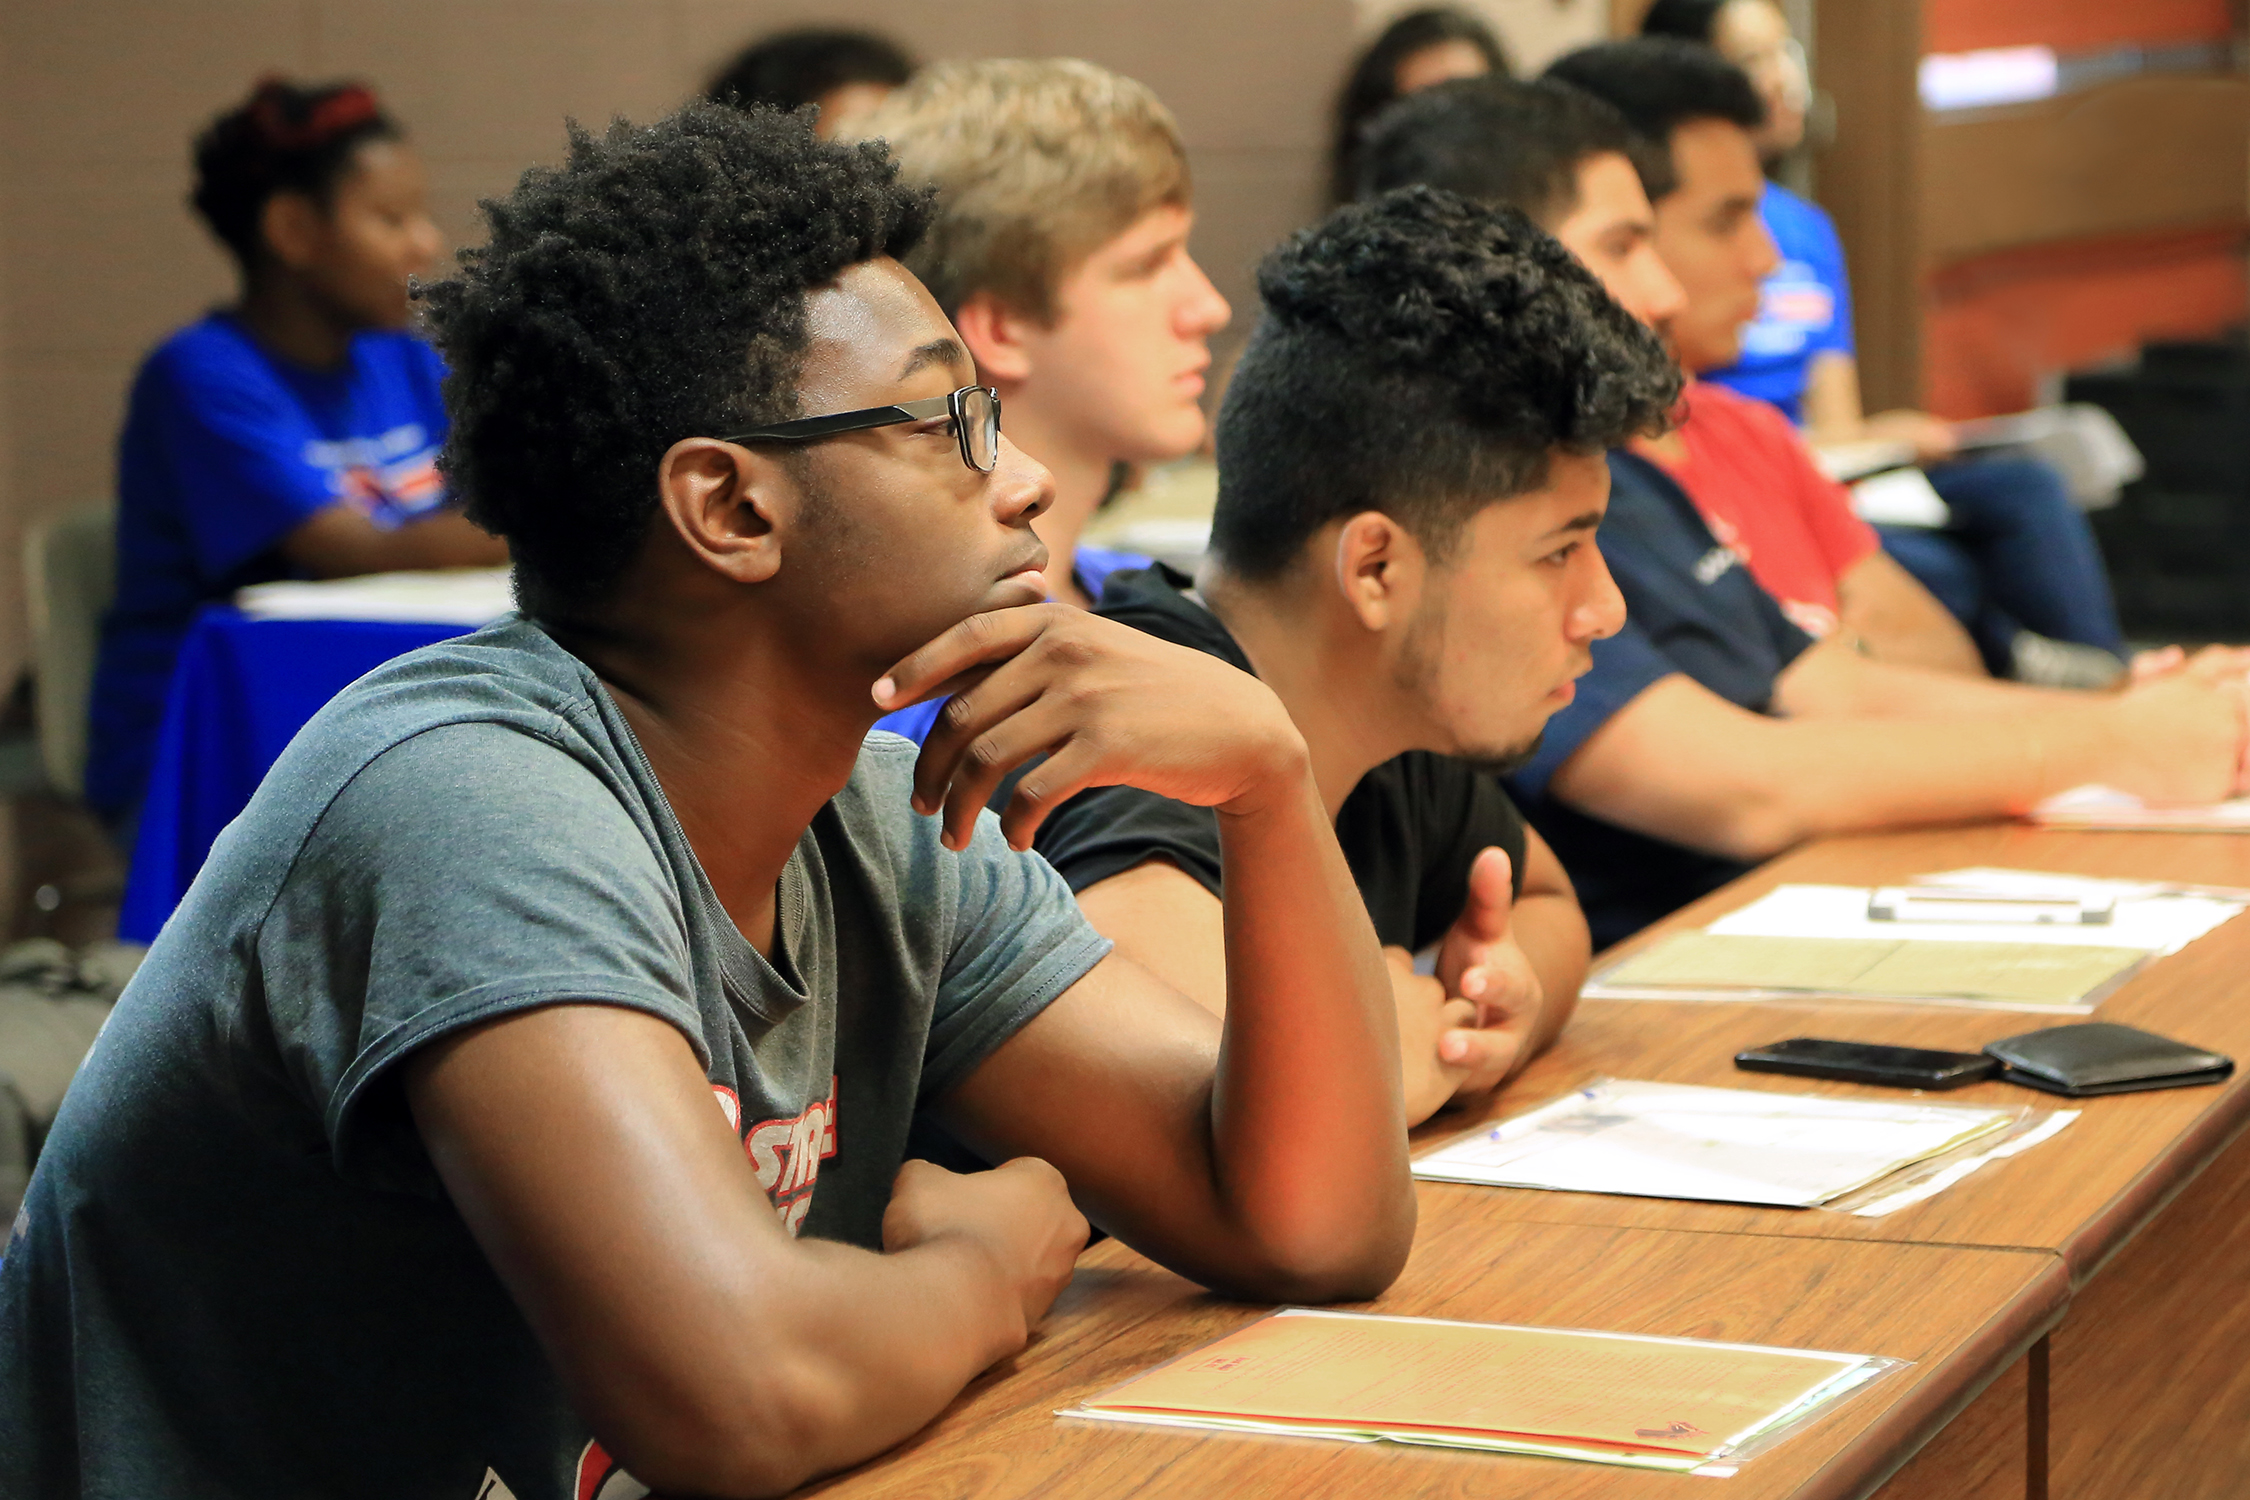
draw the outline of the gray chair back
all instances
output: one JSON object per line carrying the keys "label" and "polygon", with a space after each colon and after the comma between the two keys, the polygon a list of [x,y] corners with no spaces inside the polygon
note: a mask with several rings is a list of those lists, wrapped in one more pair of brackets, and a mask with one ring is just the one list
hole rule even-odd
{"label": "gray chair back", "polygon": [[49,785],[73,797],[83,796],[90,697],[102,615],[113,598],[115,587],[115,511],[107,505],[76,510],[32,529],[25,547],[26,585],[37,686],[37,728],[41,761]]}

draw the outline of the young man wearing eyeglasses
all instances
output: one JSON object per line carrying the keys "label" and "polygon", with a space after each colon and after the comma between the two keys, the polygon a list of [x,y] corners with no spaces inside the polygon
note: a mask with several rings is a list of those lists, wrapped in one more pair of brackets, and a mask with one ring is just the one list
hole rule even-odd
{"label": "young man wearing eyeglasses", "polygon": [[[431,289],[432,323],[454,371],[448,464],[478,521],[512,541],[523,616],[388,665],[341,696],[305,729],[217,849],[130,988],[61,1112],[0,1269],[0,1467],[12,1495],[280,1493],[550,1497],[774,1494],[898,1443],[1025,1338],[1067,1279],[1090,1218],[1169,1266],[1239,1296],[1295,1300],[1374,1295],[1402,1265],[1414,1224],[1388,982],[1379,948],[1327,821],[1304,742],[1265,687],[1215,660],[1044,599],[1046,472],[998,438],[955,331],[900,263],[928,212],[876,148],[818,143],[803,120],[700,103],[657,125],[575,137],[565,166],[528,172],[456,279]],[[1129,783],[1214,810],[1223,830],[1233,1001],[1224,1022],[1108,949],[1027,843],[1047,810],[1086,784]],[[883,708],[974,682],[929,750],[864,732]],[[909,1124],[925,1112],[1002,1167],[967,1178],[903,1159]],[[1000,820],[981,812],[994,774],[1045,751]]]}

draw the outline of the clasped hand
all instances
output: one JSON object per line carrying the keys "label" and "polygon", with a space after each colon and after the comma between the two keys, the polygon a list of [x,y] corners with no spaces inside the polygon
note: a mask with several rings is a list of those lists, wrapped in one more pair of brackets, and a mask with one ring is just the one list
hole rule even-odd
{"label": "clasped hand", "polygon": [[1417,975],[1405,949],[1386,947],[1399,1017],[1408,1120],[1417,1123],[1451,1103],[1468,1103],[1482,1097],[1527,1063],[1545,997],[1543,987],[1512,933],[1512,867],[1506,851],[1488,847],[1471,866],[1468,900],[1439,947],[1434,976]]}

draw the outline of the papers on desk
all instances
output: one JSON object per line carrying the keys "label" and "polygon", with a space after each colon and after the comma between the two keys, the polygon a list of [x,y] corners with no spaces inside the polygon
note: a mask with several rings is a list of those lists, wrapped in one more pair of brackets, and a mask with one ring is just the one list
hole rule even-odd
{"label": "papers on desk", "polygon": [[2077,1014],[2088,1013],[2147,958],[2176,952],[2250,906],[2250,891],[1994,869],[1967,869],[1917,877],[1915,885],[1982,895],[2114,902],[2109,922],[2088,925],[1874,920],[1866,887],[1786,884],[1702,930],[1674,935],[1602,968],[1582,991],[1593,999],[1781,1000],[1857,999]]}
{"label": "papers on desk", "polygon": [[508,568],[406,571],[322,581],[279,581],[239,589],[233,602],[253,619],[382,621],[482,626],[515,609]]}
{"label": "papers on desk", "polygon": [[2086,785],[2061,793],[2034,807],[2026,816],[2041,826],[2086,830],[2250,833],[2250,797],[2239,797],[2215,804],[2181,806],[2148,804],[2132,794],[2097,785]]}
{"label": "papers on desk", "polygon": [[1602,1080],[1521,1116],[1458,1139],[1413,1162],[1416,1177],[1486,1185],[1801,1208],[1838,1205],[1860,1190],[1879,1186],[1882,1200],[1896,1196],[1924,1164],[1954,1165],[1958,1156],[1984,1158],[2007,1137],[2049,1117],[2019,1108],[1975,1108],[1613,1080]]}
{"label": "papers on desk", "polygon": [[1057,1415],[1181,1427],[1417,1444],[1558,1457],[1660,1470],[1725,1474],[1901,1362],[1868,1356],[1640,1336],[1286,1308]]}

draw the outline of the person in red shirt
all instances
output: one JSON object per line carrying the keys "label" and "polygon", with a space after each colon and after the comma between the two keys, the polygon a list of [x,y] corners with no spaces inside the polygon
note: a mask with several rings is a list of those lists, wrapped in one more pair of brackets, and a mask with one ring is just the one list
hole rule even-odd
{"label": "person in red shirt", "polygon": [[[1798,627],[1818,640],[1843,629],[1872,655],[1897,662],[1982,676],[1984,668],[1971,638],[1939,601],[1883,551],[1873,529],[1853,513],[1848,492],[1821,472],[1797,430],[1773,407],[1712,383],[1696,381],[1684,395],[1672,433],[1636,446],[1682,486],[1718,540],[1732,549]],[[1674,351],[1691,371],[1707,367],[1747,320],[1701,276],[1682,276],[1687,303],[1672,324]]]}

